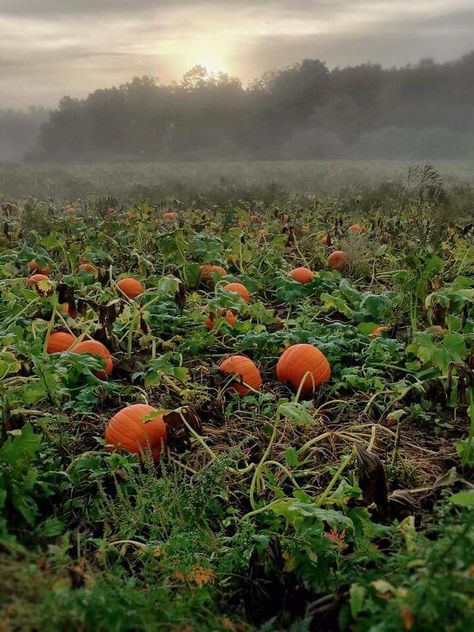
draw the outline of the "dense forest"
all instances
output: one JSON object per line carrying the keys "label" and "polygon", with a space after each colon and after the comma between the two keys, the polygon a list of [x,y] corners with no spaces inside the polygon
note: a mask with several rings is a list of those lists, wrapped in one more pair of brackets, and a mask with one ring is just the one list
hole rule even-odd
{"label": "dense forest", "polygon": [[82,161],[115,159],[182,160],[229,158],[287,159],[296,158],[474,158],[474,51],[453,62],[441,64],[427,58],[415,66],[387,69],[372,64],[330,69],[321,61],[307,59],[293,66],[267,73],[246,88],[238,78],[223,74],[212,74],[199,65],[187,72],[180,83],[164,84],[151,77],[136,78],[118,87],[97,90],[84,99],[64,97],[43,125],[36,145],[27,156],[35,160]]}

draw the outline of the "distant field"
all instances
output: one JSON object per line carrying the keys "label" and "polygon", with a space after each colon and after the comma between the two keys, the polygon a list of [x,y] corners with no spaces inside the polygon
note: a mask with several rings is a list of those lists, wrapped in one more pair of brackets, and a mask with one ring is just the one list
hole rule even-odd
{"label": "distant field", "polygon": [[[107,194],[123,197],[145,196],[149,199],[163,198],[168,195],[185,196],[223,189],[227,192],[232,189],[236,192],[274,186],[293,192],[306,194],[331,192],[348,187],[372,187],[389,180],[404,181],[409,167],[421,163],[401,161],[337,161],[212,161],[171,163],[166,162],[74,164],[64,165],[0,164],[0,196],[21,198],[29,196],[40,198],[58,198],[68,200],[98,194]],[[448,184],[474,181],[474,161],[436,161],[432,163]]]}

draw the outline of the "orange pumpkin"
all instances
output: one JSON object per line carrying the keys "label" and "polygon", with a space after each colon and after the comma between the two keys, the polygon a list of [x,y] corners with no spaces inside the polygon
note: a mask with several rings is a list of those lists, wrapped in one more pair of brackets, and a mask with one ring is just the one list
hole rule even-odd
{"label": "orange pumpkin", "polygon": [[256,390],[258,390],[262,384],[262,379],[259,370],[252,360],[244,356],[238,355],[234,355],[223,359],[220,364],[219,367],[223,373],[232,375],[233,374],[240,376],[242,383],[236,381],[230,386],[230,390],[234,390],[242,397],[249,393],[250,389],[243,385],[245,384]]}
{"label": "orange pumpkin", "polygon": [[255,215],[251,215],[250,217],[250,221],[255,222],[259,222],[261,218],[259,217],[261,216]]}
{"label": "orange pumpkin", "polygon": [[31,272],[36,272],[40,274],[49,275],[51,271],[50,267],[47,263],[44,267],[40,268],[36,260],[37,259],[33,259],[29,262],[28,267]]}
{"label": "orange pumpkin", "polygon": [[67,351],[76,340],[75,336],[67,332],[62,332],[58,331],[58,332],[51,333],[48,339],[47,350],[47,354],[57,353]]}
{"label": "orange pumpkin", "polygon": [[117,286],[128,298],[133,299],[139,296],[144,293],[145,289],[141,282],[133,278],[123,278],[117,282]]}
{"label": "orange pumpkin", "polygon": [[337,250],[332,253],[328,258],[328,267],[332,269],[343,270],[348,264],[348,259],[347,255],[343,251]]}
{"label": "orange pumpkin", "polygon": [[163,215],[163,219],[167,221],[173,221],[177,219],[177,213],[173,212],[167,212]]}
{"label": "orange pumpkin", "polygon": [[205,283],[212,281],[214,275],[218,275],[222,277],[226,276],[227,272],[223,267],[216,265],[206,265],[201,268],[200,277],[201,281]]}
{"label": "orange pumpkin", "polygon": [[446,330],[441,326],[439,325],[435,325],[431,327],[429,327],[427,331],[431,333],[442,334],[444,334]]}
{"label": "orange pumpkin", "polygon": [[331,376],[331,371],[329,363],[324,354],[318,349],[312,345],[308,344],[296,344],[286,349],[281,356],[277,364],[276,370],[278,378],[282,384],[289,384],[296,392],[300,387],[300,383],[304,380],[301,390],[302,395],[311,395],[323,382],[327,382]]}
{"label": "orange pumpkin", "polygon": [[228,283],[223,288],[224,291],[238,294],[244,301],[248,303],[250,299],[250,295],[247,289],[243,284],[237,283]]}
{"label": "orange pumpkin", "polygon": [[93,265],[89,263],[81,263],[79,266],[79,271],[82,271],[90,273],[95,273],[97,270],[97,268]]}
{"label": "orange pumpkin", "polygon": [[157,412],[155,408],[144,404],[136,404],[127,406],[118,412],[109,420],[105,432],[105,441],[110,452],[122,449],[135,454],[141,455],[151,450],[153,461],[158,462],[162,449],[167,445],[167,426],[162,415],[157,414],[151,419],[143,421],[145,418]]}
{"label": "orange pumpkin", "polygon": [[371,338],[374,338],[380,335],[381,333],[389,331],[387,330],[389,329],[385,326],[380,326],[376,328],[375,328],[370,335]]}
{"label": "orange pumpkin", "polygon": [[77,310],[70,311],[68,302],[64,304],[62,304],[61,309],[61,311],[65,314],[69,315],[72,319],[75,319],[77,316]]}
{"label": "orange pumpkin", "polygon": [[329,243],[330,239],[328,235],[326,235],[320,238],[320,243],[323,245],[329,245]]}
{"label": "orange pumpkin", "polygon": [[113,359],[108,349],[100,342],[93,340],[86,340],[72,347],[71,351],[80,354],[88,354],[105,359],[105,366],[103,370],[95,372],[96,377],[103,379],[110,375],[113,369]]}
{"label": "orange pumpkin", "polygon": [[348,229],[348,231],[353,233],[362,232],[366,232],[367,230],[368,229],[364,226],[356,224],[352,224]]}
{"label": "orange pumpkin", "polygon": [[[233,313],[232,311],[228,310],[227,310],[225,314],[225,319],[228,325],[232,327],[237,323],[237,318]],[[214,314],[211,314],[205,321],[205,323],[206,327],[209,331],[213,329],[215,320]]]}
{"label": "orange pumpkin", "polygon": [[289,274],[292,279],[297,282],[301,284],[306,284],[312,281],[314,274],[309,268],[303,267],[292,269]]}
{"label": "orange pumpkin", "polygon": [[38,282],[42,281],[46,281],[49,280],[49,277],[43,274],[32,274],[27,280],[27,285],[30,287],[36,286]]}

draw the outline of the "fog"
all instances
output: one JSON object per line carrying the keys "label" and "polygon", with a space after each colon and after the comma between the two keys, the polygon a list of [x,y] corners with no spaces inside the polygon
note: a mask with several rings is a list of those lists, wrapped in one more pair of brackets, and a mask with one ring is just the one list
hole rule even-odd
{"label": "fog", "polygon": [[137,77],[117,87],[96,90],[84,98],[65,97],[49,112],[35,107],[26,112],[0,111],[0,161],[90,162],[95,161],[163,161],[237,159],[279,160],[302,159],[455,159],[474,159],[474,55],[473,51],[452,62],[436,63],[430,59],[421,60],[418,64],[386,69],[375,63],[329,69],[324,61],[309,59],[265,74],[245,87],[239,78],[223,73],[213,73],[199,64],[187,72],[179,82],[161,82],[149,76]]}

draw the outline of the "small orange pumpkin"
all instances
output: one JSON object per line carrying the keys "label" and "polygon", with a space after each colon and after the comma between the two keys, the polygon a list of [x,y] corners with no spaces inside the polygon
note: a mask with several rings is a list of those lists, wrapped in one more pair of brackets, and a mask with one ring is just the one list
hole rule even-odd
{"label": "small orange pumpkin", "polygon": [[296,392],[299,388],[303,379],[305,379],[300,391],[304,395],[310,395],[324,382],[330,381],[331,373],[329,362],[323,353],[313,345],[303,343],[293,345],[286,349],[281,356],[277,364],[276,370],[279,381],[283,384],[289,384]]}
{"label": "small orange pumpkin", "polygon": [[69,309],[69,305],[68,303],[64,303],[63,305],[62,303],[61,309],[62,313],[69,315],[71,319],[76,319],[77,315],[77,310],[70,311],[72,310]]}
{"label": "small orange pumpkin", "polygon": [[145,289],[141,282],[133,278],[123,278],[117,282],[117,286],[128,298],[133,299],[139,296],[144,293]]}
{"label": "small orange pumpkin", "polygon": [[44,267],[40,268],[36,260],[37,259],[33,259],[29,262],[28,267],[31,272],[35,272],[40,274],[49,275],[51,271],[50,267],[47,263]]}
{"label": "small orange pumpkin", "polygon": [[173,212],[167,212],[163,215],[163,219],[167,221],[173,221],[177,219],[177,213]]}
{"label": "small orange pumpkin", "polygon": [[364,226],[356,224],[352,224],[354,225],[349,226],[348,231],[352,233],[362,232],[366,232],[367,230],[368,229]]}
{"label": "small orange pumpkin", "polygon": [[345,252],[338,250],[330,254],[328,258],[328,267],[332,269],[343,270],[348,264],[348,258]]}
{"label": "small orange pumpkin", "polygon": [[32,274],[27,280],[27,285],[30,287],[36,286],[40,281],[48,281],[49,277],[47,275],[43,274]]}
{"label": "small orange pumpkin", "polygon": [[[227,310],[225,314],[225,319],[228,325],[232,327],[236,325],[237,321],[237,317],[233,313],[231,310]],[[213,329],[215,320],[214,314],[211,314],[205,321],[206,327],[209,331]]]}
{"label": "small orange pumpkin", "polygon": [[441,326],[439,325],[435,325],[428,328],[427,331],[431,333],[442,334],[443,334],[447,331]]}
{"label": "small orange pumpkin", "polygon": [[49,354],[62,352],[68,350],[75,341],[77,337],[67,332],[63,332],[59,331],[51,333],[48,339],[47,348],[47,353]]}
{"label": "small orange pumpkin", "polygon": [[330,241],[330,237],[327,235],[324,236],[320,238],[320,243],[323,245],[329,245]]}
{"label": "small orange pumpkin", "polygon": [[158,462],[162,449],[167,445],[167,427],[162,415],[157,414],[151,420],[143,420],[157,411],[154,407],[143,404],[134,404],[125,407],[114,415],[108,422],[105,432],[105,441],[110,452],[122,449],[142,456],[147,450],[151,450],[153,461]]}
{"label": "small orange pumpkin", "polygon": [[81,263],[79,266],[79,271],[82,271],[90,273],[95,273],[97,270],[97,268],[93,265],[89,263]]}
{"label": "small orange pumpkin", "polygon": [[239,283],[228,283],[223,288],[224,291],[238,294],[244,301],[248,303],[250,299],[250,295],[247,289],[243,284]]}
{"label": "small orange pumpkin", "polygon": [[289,274],[292,279],[297,282],[301,284],[306,284],[312,281],[314,274],[309,268],[303,267],[292,269]]}
{"label": "small orange pumpkin", "polygon": [[218,275],[222,277],[226,276],[227,272],[222,266],[216,265],[206,265],[201,268],[200,276],[201,282],[207,283],[213,280],[214,275]]}
{"label": "small orange pumpkin", "polygon": [[71,352],[79,354],[88,354],[105,359],[105,366],[103,370],[95,372],[95,375],[101,379],[104,379],[111,374],[113,367],[113,358],[109,351],[101,342],[93,340],[86,340],[72,347]]}
{"label": "small orange pumpkin", "polygon": [[375,328],[370,335],[371,338],[375,338],[381,334],[388,331],[388,327],[384,326],[378,326],[380,327]]}
{"label": "small orange pumpkin", "polygon": [[249,393],[251,391],[244,384],[249,385],[253,390],[258,390],[262,384],[262,379],[258,369],[254,362],[245,356],[239,355],[234,355],[223,359],[220,364],[219,367],[223,373],[232,375],[233,374],[239,375],[243,383],[236,381],[229,388],[230,390],[234,390],[242,397]]}

